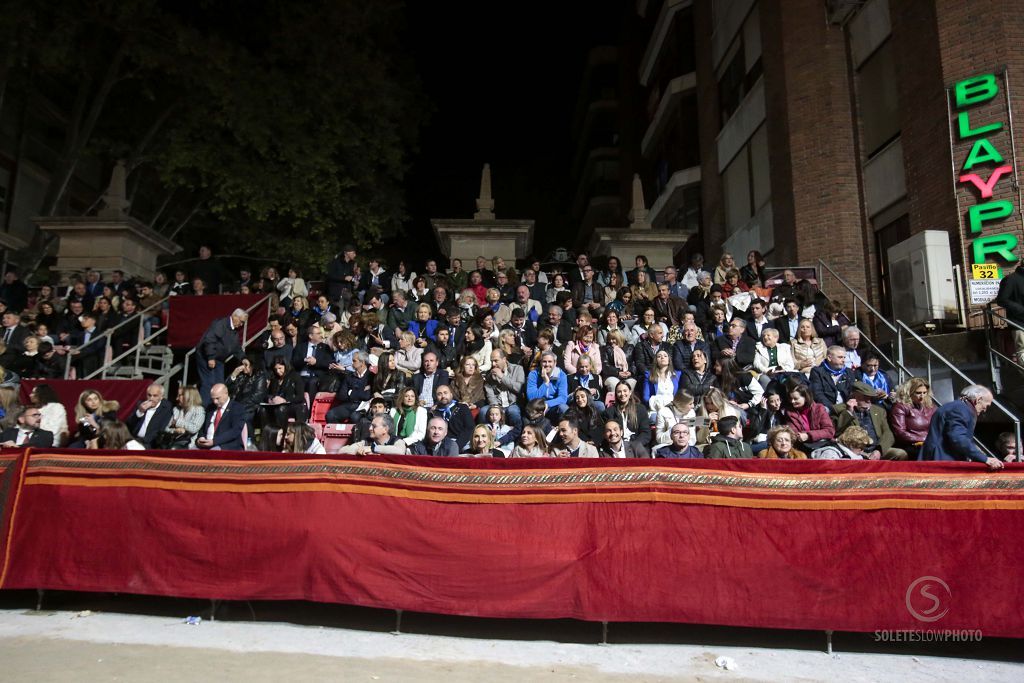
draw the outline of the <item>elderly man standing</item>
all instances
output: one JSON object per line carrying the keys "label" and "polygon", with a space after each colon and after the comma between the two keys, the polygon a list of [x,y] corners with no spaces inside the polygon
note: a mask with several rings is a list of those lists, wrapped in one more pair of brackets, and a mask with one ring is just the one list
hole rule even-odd
{"label": "elderly man standing", "polygon": [[210,402],[212,385],[224,383],[225,375],[225,362],[235,356],[241,356],[242,348],[238,331],[247,319],[249,315],[240,308],[234,310],[229,317],[215,319],[204,333],[196,349],[196,359],[199,378],[199,392],[205,404]]}
{"label": "elderly man standing", "polygon": [[980,385],[970,385],[963,389],[958,400],[942,405],[933,415],[927,437],[918,455],[918,460],[961,460],[985,463],[992,470],[1002,469],[1003,464],[998,458],[986,456],[973,442],[974,432],[978,417],[985,412],[995,399],[988,388]]}

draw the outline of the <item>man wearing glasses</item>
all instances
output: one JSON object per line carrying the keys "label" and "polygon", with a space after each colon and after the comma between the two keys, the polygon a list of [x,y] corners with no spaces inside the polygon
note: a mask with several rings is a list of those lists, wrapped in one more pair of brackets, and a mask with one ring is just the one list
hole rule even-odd
{"label": "man wearing glasses", "polygon": [[0,446],[7,447],[41,447],[48,448],[53,446],[54,436],[52,432],[39,428],[41,420],[41,412],[39,408],[32,406],[22,408],[16,419],[16,426],[5,429],[0,435]]}
{"label": "man wearing glasses", "polygon": [[716,360],[733,358],[741,369],[752,364],[755,356],[755,342],[746,333],[746,321],[736,317],[729,325],[727,334],[715,339],[713,347]]}
{"label": "man wearing glasses", "polygon": [[587,310],[596,318],[600,316],[603,310],[604,303],[604,288],[596,281],[593,266],[586,262],[581,269],[582,279],[572,285],[572,299],[581,310]]}

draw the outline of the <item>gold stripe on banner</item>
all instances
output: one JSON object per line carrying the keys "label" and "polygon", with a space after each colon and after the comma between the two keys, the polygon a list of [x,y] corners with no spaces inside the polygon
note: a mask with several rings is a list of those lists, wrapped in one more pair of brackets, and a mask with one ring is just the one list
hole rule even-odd
{"label": "gold stripe on banner", "polygon": [[779,498],[747,498],[739,496],[675,493],[659,491],[534,493],[513,495],[475,492],[466,493],[414,490],[329,482],[300,483],[258,483],[248,484],[190,481],[163,481],[150,479],[114,478],[108,479],[34,475],[25,482],[25,486],[42,485],[81,487],[102,487],[233,493],[291,493],[314,492],[348,493],[441,502],[507,504],[618,502],[664,502],[746,508],[804,510],[871,510],[896,508],[904,509],[967,510],[993,509],[1010,510],[1024,509],[1024,497],[941,500],[908,497],[899,498],[805,500]]}

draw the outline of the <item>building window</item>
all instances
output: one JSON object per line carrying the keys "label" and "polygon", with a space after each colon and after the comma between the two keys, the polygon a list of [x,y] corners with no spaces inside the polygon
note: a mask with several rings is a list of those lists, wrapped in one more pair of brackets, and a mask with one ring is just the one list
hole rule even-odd
{"label": "building window", "polygon": [[730,235],[742,228],[769,203],[771,191],[766,126],[762,124],[727,167],[722,175],[725,214],[726,234]]}
{"label": "building window", "polygon": [[860,114],[863,132],[862,148],[868,160],[900,135],[898,82],[891,40],[888,40],[861,64],[856,76]]}
{"label": "building window", "polygon": [[762,68],[759,14],[756,5],[744,22],[723,62],[724,66],[718,78],[718,86],[720,121],[722,127],[731,118],[761,76]]}

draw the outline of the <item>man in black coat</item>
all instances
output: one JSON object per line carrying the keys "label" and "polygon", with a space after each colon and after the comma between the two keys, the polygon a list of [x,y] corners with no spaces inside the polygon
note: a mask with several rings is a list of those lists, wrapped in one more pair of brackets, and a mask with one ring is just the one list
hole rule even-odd
{"label": "man in black coat", "polygon": [[349,244],[342,247],[341,251],[331,262],[328,266],[325,279],[328,287],[328,296],[331,303],[340,302],[342,309],[347,308],[348,302],[351,298],[355,283],[354,271],[355,267],[356,250],[353,245]]}
{"label": "man in black coat", "polygon": [[437,386],[450,385],[450,378],[448,372],[439,368],[438,357],[433,351],[426,351],[422,357],[422,370],[412,376],[412,385],[421,404],[428,408],[434,405]]}
{"label": "man in black coat", "polygon": [[29,330],[20,324],[20,315],[17,308],[9,307],[0,317],[3,325],[3,329],[0,333],[0,341],[3,341],[8,351],[14,351],[19,353],[25,351],[24,340],[31,334]]}
{"label": "man in black coat", "polygon": [[146,389],[146,398],[138,403],[135,410],[126,418],[126,425],[137,441],[149,448],[153,448],[158,436],[164,432],[172,418],[173,410],[171,403],[164,398],[164,387],[154,382]]}
{"label": "man in black coat", "polygon": [[[1000,283],[996,303],[1005,309],[1007,318],[1016,325],[1024,326],[1024,264],[1017,266],[1014,272],[1004,277]],[[1024,331],[1013,328],[1013,336],[1015,347],[1015,356],[1019,364],[1024,362]]]}
{"label": "man in black coat", "polygon": [[835,415],[841,405],[845,404],[853,394],[854,384],[857,380],[857,376],[852,369],[845,367],[846,351],[842,346],[832,346],[828,349],[825,361],[811,370],[809,378],[809,384],[815,400],[829,408],[831,414]]}
{"label": "man in black coat", "polygon": [[648,330],[647,334],[635,344],[633,351],[633,361],[638,381],[642,381],[645,373],[654,367],[655,357],[661,351],[666,351],[671,358],[674,349],[663,341],[664,331],[660,324],[655,323]]}
{"label": "man in black coat", "polygon": [[682,338],[674,344],[672,356],[674,369],[680,371],[691,369],[691,358],[695,350],[700,350],[704,352],[706,358],[711,359],[711,353],[707,342],[698,338],[698,330],[695,323],[690,322],[683,325],[682,332]]}
{"label": "man in black coat", "polygon": [[451,387],[446,384],[435,387],[435,396],[434,407],[430,413],[430,417],[442,417],[448,424],[448,433],[458,444],[460,451],[465,449],[473,432],[475,425],[470,408],[465,404],[455,401]]}
{"label": "man in black coat", "polygon": [[243,431],[246,425],[245,407],[230,399],[228,390],[225,384],[217,383],[210,388],[211,404],[208,406],[204,423],[198,434],[196,446],[201,449],[232,450],[244,450]]}
{"label": "man in black coat", "polygon": [[13,269],[9,269],[4,275],[4,282],[0,289],[0,296],[7,304],[9,309],[14,311],[19,312],[27,308],[28,300],[28,289],[24,282],[20,280],[17,270]]}
{"label": "man in black coat", "polygon": [[317,323],[312,325],[308,329],[308,339],[294,350],[291,360],[292,366],[303,377],[305,384],[305,390],[311,406],[313,400],[321,385],[329,375],[330,365],[334,362],[333,353],[328,345],[323,342],[321,326]]}
{"label": "man in black coat", "polygon": [[741,369],[751,365],[754,360],[756,344],[752,338],[746,334],[747,323],[743,319],[735,318],[730,322],[728,333],[715,339],[712,347],[714,358],[719,359],[733,358]]}
{"label": "man in black coat", "polygon": [[34,406],[27,406],[18,413],[16,420],[16,426],[5,429],[0,433],[0,446],[7,447],[25,446],[49,448],[54,445],[54,436],[52,432],[39,428],[42,415],[40,409]]}
{"label": "man in black coat", "polygon": [[199,380],[199,391],[204,403],[209,403],[211,398],[211,389],[214,384],[223,384],[225,377],[225,361],[234,356],[241,356],[242,349],[238,331],[249,316],[243,309],[235,309],[229,317],[215,319],[204,333],[196,348],[196,361]]}
{"label": "man in black coat", "polygon": [[357,416],[359,405],[372,398],[372,388],[373,374],[369,372],[368,355],[365,351],[356,351],[353,355],[352,364],[353,370],[344,375],[336,392],[334,401],[335,405],[328,411],[326,418],[329,423],[338,423],[354,421]]}
{"label": "man in black coat", "polygon": [[767,318],[767,303],[760,299],[756,299],[751,302],[749,310],[749,319],[747,320],[746,333],[756,344],[762,340],[763,333],[765,329],[775,329],[775,323]]}
{"label": "man in black coat", "polygon": [[79,379],[83,379],[100,368],[105,357],[107,339],[103,337],[97,327],[95,314],[89,311],[83,313],[81,317],[82,330],[71,335],[70,342],[75,348],[70,351],[74,358],[73,362]]}

